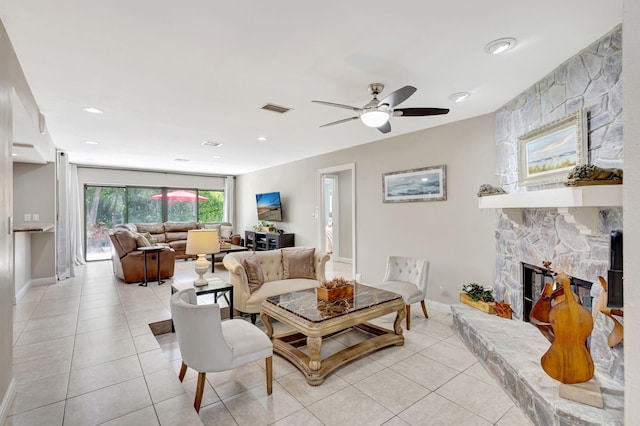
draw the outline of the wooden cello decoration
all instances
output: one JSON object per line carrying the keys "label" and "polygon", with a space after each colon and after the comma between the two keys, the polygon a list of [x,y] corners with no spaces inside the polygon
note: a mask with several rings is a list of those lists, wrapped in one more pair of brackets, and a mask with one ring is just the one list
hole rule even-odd
{"label": "wooden cello decoration", "polygon": [[571,290],[569,278],[561,272],[557,277],[557,282],[561,284],[565,295],[564,300],[552,306],[549,316],[549,321],[553,330],[554,338],[550,348],[542,357],[541,362],[542,367],[549,376],[563,383],[569,384],[589,381],[594,376],[594,364],[586,345],[587,340],[593,328],[593,321],[590,312],[577,302]]}

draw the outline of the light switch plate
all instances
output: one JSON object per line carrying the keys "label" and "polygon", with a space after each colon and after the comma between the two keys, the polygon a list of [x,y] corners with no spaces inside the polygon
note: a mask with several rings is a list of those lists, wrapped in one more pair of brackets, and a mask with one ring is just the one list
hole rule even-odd
{"label": "light switch plate", "polygon": [[33,214],[32,215],[32,220],[36,222],[37,222],[41,219],[39,219],[39,214],[35,213]]}
{"label": "light switch plate", "polygon": [[32,220],[31,215],[32,214],[25,214],[24,217],[24,221],[26,222],[30,222]]}

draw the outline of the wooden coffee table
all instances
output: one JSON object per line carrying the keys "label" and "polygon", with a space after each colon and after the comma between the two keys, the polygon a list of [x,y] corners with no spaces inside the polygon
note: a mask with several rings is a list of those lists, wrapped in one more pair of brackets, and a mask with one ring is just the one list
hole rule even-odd
{"label": "wooden coffee table", "polygon": [[[272,339],[274,351],[288,360],[302,372],[310,385],[320,385],[328,374],[345,364],[387,346],[405,344],[401,324],[406,314],[404,301],[400,295],[361,284],[355,284],[354,298],[344,299],[332,303],[318,301],[315,289],[292,292],[269,298],[263,303],[260,318],[265,326],[267,335]],[[321,347],[323,338],[350,328],[354,328],[363,331],[369,338],[324,359],[320,359]],[[394,331],[366,323],[370,320],[395,311]],[[272,318],[287,325],[292,329],[282,333],[274,334]],[[307,345],[309,356],[297,348]]]}

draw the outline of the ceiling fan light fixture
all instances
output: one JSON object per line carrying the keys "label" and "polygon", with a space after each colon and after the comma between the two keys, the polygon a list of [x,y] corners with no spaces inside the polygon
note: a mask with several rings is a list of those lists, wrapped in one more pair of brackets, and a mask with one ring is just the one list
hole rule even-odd
{"label": "ceiling fan light fixture", "polygon": [[516,46],[517,42],[515,38],[502,38],[489,42],[485,47],[485,52],[486,52],[492,55],[497,55],[505,52],[512,49]]}
{"label": "ceiling fan light fixture", "polygon": [[360,114],[360,118],[363,123],[364,124],[369,127],[377,128],[383,125],[389,121],[390,115],[388,111],[376,109],[366,110]]}

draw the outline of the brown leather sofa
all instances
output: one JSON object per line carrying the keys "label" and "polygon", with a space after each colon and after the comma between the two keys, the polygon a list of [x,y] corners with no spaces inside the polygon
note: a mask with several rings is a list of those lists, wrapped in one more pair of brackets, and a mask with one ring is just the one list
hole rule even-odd
{"label": "brown leather sofa", "polygon": [[[112,243],[112,259],[114,274],[126,283],[132,283],[144,281],[144,259],[145,253],[137,249],[136,234],[123,226],[114,230],[114,232],[109,236]],[[170,247],[165,247],[160,253],[160,275],[161,279],[173,277],[174,273],[176,252]],[[158,279],[158,272],[157,253],[147,253],[147,280],[153,281]]]}
{"label": "brown leather sofa", "polygon": [[[176,259],[195,258],[196,256],[185,254],[186,248],[187,235],[189,230],[198,229],[217,229],[220,233],[220,226],[227,226],[231,228],[232,224],[228,222],[202,223],[190,222],[166,222],[162,223],[142,224],[134,224],[136,230],[141,233],[150,232],[151,238],[155,239],[158,244],[166,244],[176,251]],[[241,245],[241,236],[237,234],[232,234],[229,239],[221,238],[221,241],[237,245]],[[132,224],[126,224],[130,228]],[[117,227],[122,225],[115,225]]]}

